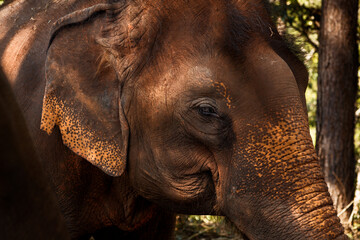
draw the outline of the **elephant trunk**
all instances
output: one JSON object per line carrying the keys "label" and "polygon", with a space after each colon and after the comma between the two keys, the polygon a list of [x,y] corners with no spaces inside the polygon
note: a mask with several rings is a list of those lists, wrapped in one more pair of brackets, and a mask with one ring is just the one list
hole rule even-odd
{"label": "elephant trunk", "polygon": [[[281,207],[271,209],[272,217],[265,217],[262,209],[258,209],[257,216],[254,216],[245,222],[241,219],[245,216],[228,213],[229,218],[236,226],[239,229],[250,239],[254,240],[259,239],[276,239],[280,240],[284,239],[348,239],[346,235],[344,234],[343,229],[336,214],[333,214],[333,208],[331,205],[325,206],[315,210],[311,213],[299,216],[295,216],[292,214],[290,209],[285,209]],[[247,209],[248,213],[252,210]]]}
{"label": "elephant trunk", "polygon": [[250,239],[349,239],[344,235],[344,231],[333,205],[325,183],[320,173],[320,168],[310,163],[309,166],[301,166],[302,170],[298,170],[304,180],[300,180],[299,177],[294,175],[292,182],[285,182],[281,185],[273,179],[269,179],[269,182],[264,182],[259,185],[262,180],[258,178],[253,185],[254,189],[245,189],[239,188],[239,181],[231,181],[224,202],[224,214]]}
{"label": "elephant trunk", "polygon": [[220,166],[220,179],[225,179],[218,193],[221,211],[243,232],[251,239],[347,239],[342,226],[334,208],[320,166],[319,161],[313,146],[309,132],[306,117],[290,109],[287,116],[276,119],[270,123],[253,122],[245,128],[238,128],[238,132],[243,131],[239,136],[246,136],[234,148],[233,160]]}

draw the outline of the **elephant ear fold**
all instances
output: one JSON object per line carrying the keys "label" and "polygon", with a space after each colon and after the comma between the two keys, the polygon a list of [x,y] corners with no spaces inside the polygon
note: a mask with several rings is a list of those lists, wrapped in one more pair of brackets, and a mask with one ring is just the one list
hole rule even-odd
{"label": "elephant ear fold", "polygon": [[[71,26],[56,31],[56,37],[52,39],[51,46],[47,53],[45,70],[46,84],[42,110],[41,129],[51,134],[55,126],[59,128],[63,142],[67,146],[75,153],[84,158],[111,176],[119,176],[124,172],[126,165],[129,131],[128,124],[122,106],[122,97],[121,84],[114,70],[110,65],[106,55],[93,38],[93,33],[96,28],[96,19],[92,19],[75,26],[73,21]],[[72,15],[76,18],[76,13]]]}

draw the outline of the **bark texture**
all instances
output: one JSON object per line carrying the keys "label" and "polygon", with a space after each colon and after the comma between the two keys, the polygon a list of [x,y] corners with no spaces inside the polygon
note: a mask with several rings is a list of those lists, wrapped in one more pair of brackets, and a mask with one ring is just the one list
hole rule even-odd
{"label": "bark texture", "polygon": [[[355,106],[357,87],[358,52],[356,38],[358,0],[322,0],[322,14],[320,35],[319,64],[317,115],[317,132],[316,147],[325,176],[336,210],[340,213],[353,199],[354,191],[355,165],[354,148]],[[351,211],[349,210],[340,215],[342,223],[346,225]]]}

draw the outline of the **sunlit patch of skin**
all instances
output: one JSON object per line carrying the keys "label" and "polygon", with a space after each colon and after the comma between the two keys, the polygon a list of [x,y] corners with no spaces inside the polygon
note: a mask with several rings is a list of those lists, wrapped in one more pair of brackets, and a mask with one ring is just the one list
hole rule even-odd
{"label": "sunlit patch of skin", "polygon": [[[187,74],[180,77],[178,83],[173,84],[172,91],[177,92],[182,92],[185,86],[190,83],[189,88],[191,90],[192,86],[205,89],[209,87],[214,89],[217,94],[221,97],[228,109],[232,109],[236,107],[232,103],[232,97],[229,89],[224,82],[216,77],[217,73],[205,65],[198,65],[187,69]],[[165,75],[162,80],[165,83],[155,88],[162,88],[153,92],[159,92],[159,96],[163,95],[164,87],[169,85],[168,80],[173,78],[177,79],[176,75],[170,71],[170,72]],[[167,94],[171,96],[171,93]],[[176,87],[177,91],[174,90]]]}
{"label": "sunlit patch of skin", "polygon": [[49,93],[44,100],[41,124],[41,129],[45,131],[49,134],[51,134],[55,125],[58,125],[62,135],[63,143],[71,149],[75,153],[91,162],[93,164],[97,166],[110,175],[117,176],[122,173],[126,163],[124,153],[122,152],[115,139],[108,141],[104,138],[98,137],[99,133],[85,125],[81,123],[79,119],[85,118],[70,107],[67,107],[65,103]]}
{"label": "sunlit patch of skin", "polygon": [[10,3],[9,3],[7,7],[2,9],[1,13],[2,21],[1,19],[0,30],[0,39],[2,39],[6,36],[8,32],[14,24],[15,21],[16,23],[16,18],[14,18],[14,16],[17,10],[23,6],[23,4],[28,0],[17,0],[19,1],[14,1]]}
{"label": "sunlit patch of skin", "polygon": [[25,52],[32,46],[34,39],[35,41],[35,37],[34,30],[35,32],[34,26],[29,24],[29,26],[21,29],[17,33],[12,39],[4,51],[3,55],[1,59],[1,64],[5,73],[8,77],[10,84],[14,84],[14,82],[18,74],[18,71],[22,63],[26,56]]}

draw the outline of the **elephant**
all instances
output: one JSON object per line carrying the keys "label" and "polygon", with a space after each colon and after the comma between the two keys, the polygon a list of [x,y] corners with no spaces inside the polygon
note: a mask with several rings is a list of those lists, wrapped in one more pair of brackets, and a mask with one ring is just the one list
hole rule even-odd
{"label": "elephant", "polygon": [[170,0],[166,1],[126,0],[16,0],[0,10],[0,53],[1,65],[15,93],[25,118],[37,152],[54,191],[72,239],[83,239],[93,236],[97,239],[170,239],[174,237],[175,213],[225,215],[248,239],[347,239],[333,206],[309,132],[305,96],[308,79],[307,69],[286,41],[278,32],[271,18],[266,2],[262,0]]}
{"label": "elephant", "polygon": [[25,121],[17,104],[11,89],[2,71],[0,70],[0,149],[1,156],[0,167],[0,213],[1,211],[0,224],[1,228],[0,235],[1,239],[23,240],[24,239],[47,239],[62,240],[71,239],[67,231],[63,217],[57,205],[55,197],[42,170],[34,149],[26,127]]}

